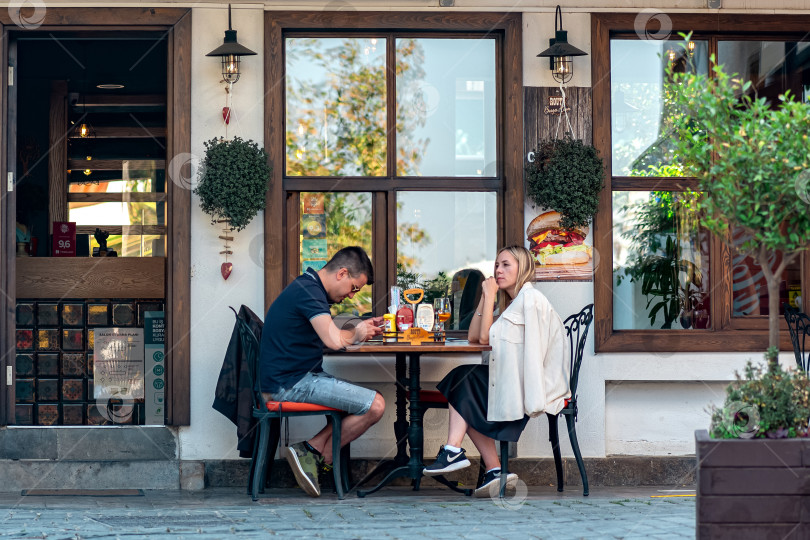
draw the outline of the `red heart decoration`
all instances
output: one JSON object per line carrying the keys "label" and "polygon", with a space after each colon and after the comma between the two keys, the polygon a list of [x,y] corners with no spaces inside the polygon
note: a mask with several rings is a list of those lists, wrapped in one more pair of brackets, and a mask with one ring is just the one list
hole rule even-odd
{"label": "red heart decoration", "polygon": [[232,272],[233,264],[229,262],[224,262],[221,266],[221,273],[224,279],[227,280],[231,273]]}
{"label": "red heart decoration", "polygon": [[230,116],[231,116],[231,112],[229,107],[223,107],[222,112],[223,119],[227,126],[229,124]]}

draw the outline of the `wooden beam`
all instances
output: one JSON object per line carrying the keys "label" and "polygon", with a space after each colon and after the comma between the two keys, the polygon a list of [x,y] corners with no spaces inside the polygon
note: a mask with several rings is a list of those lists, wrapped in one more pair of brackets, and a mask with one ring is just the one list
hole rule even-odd
{"label": "wooden beam", "polygon": [[128,225],[122,226],[118,225],[114,226],[106,225],[77,225],[76,230],[77,234],[93,234],[97,228],[101,229],[113,235],[161,235],[166,234],[166,227],[163,225]]}
{"label": "wooden beam", "polygon": [[[191,288],[190,283],[191,253],[190,243],[191,217],[191,189],[175,179],[166,182],[169,197],[168,234],[167,238],[168,272],[171,277],[167,289],[167,358],[167,424],[178,426],[190,424],[190,354],[190,316]],[[167,160],[191,154],[191,75],[192,11],[187,10],[186,14],[176,23],[168,37],[167,79],[168,83],[167,96]]]}
{"label": "wooden beam", "polygon": [[21,257],[16,260],[17,267],[16,288],[18,297],[27,299],[40,298],[165,298],[165,257],[147,257],[143,258],[131,257],[92,258],[64,257]]}
{"label": "wooden beam", "polygon": [[[103,127],[94,127],[94,139],[121,138],[166,138],[166,130],[165,126],[146,127],[136,126],[113,127],[105,126]],[[69,138],[73,139],[77,139],[81,138],[74,129],[69,133]]]}
{"label": "wooden beam", "polygon": [[166,199],[166,193],[147,193],[130,192],[126,193],[68,193],[68,202],[96,203],[97,202],[164,202]]}
{"label": "wooden beam", "polygon": [[[165,160],[133,160],[111,159],[98,159],[90,160],[73,159],[68,160],[66,169],[73,170],[111,170],[116,171],[124,169],[124,162],[128,162],[128,166],[129,170],[138,170],[161,169],[165,168]],[[68,192],[65,186],[63,193]]]}
{"label": "wooden beam", "polygon": [[76,102],[70,104],[73,106],[81,106],[82,108],[105,107],[124,107],[128,108],[139,107],[162,107],[166,105],[166,97],[162,95],[126,95],[104,94],[87,94],[79,97]]}
{"label": "wooden beam", "polygon": [[[167,8],[141,7],[124,8],[96,6],[79,8],[67,7],[54,7],[50,5],[45,11],[40,30],[52,30],[49,26],[56,26],[58,30],[65,30],[64,25],[89,26],[131,26],[146,25],[147,29],[154,29],[153,26],[173,25],[189,12],[189,8]],[[34,6],[21,2],[19,8],[0,10],[0,23],[11,26],[16,29],[12,15],[20,21],[20,13],[14,9],[22,10],[22,17],[31,17],[34,12]]]}
{"label": "wooden beam", "polygon": [[68,129],[67,98],[67,81],[51,81],[49,125],[48,175],[49,181],[49,216],[48,233],[52,233],[52,225],[54,221],[68,221],[68,208],[66,194],[68,190],[66,173],[67,165],[67,142],[66,137]]}

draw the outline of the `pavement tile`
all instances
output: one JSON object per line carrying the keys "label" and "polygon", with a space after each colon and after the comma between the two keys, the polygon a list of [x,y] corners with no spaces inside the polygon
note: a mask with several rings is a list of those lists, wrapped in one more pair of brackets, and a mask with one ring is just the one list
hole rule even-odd
{"label": "pavement tile", "polygon": [[534,538],[544,540],[659,538],[694,538],[695,499],[650,499],[656,488],[595,488],[587,499],[578,494],[560,494],[553,488],[531,488],[525,498],[500,500],[465,498],[437,488],[424,489],[417,492],[404,488],[387,488],[362,500],[351,494],[342,502],[327,494],[317,499],[308,498],[298,489],[269,489],[266,497],[255,503],[240,489],[214,489],[201,492],[147,492],[144,497],[95,498],[89,497],[20,497],[18,493],[0,493],[0,539],[35,538],[150,538],[192,538],[204,540],[234,536],[241,538],[289,538],[368,539],[389,538],[442,540],[463,537],[472,540]]}

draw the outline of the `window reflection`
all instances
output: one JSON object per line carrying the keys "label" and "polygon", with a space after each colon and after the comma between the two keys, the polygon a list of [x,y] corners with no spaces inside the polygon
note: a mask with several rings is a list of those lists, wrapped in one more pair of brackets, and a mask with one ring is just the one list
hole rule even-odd
{"label": "window reflection", "polygon": [[496,249],[496,193],[490,192],[409,192],[397,193],[397,284],[403,288],[418,287],[425,289],[425,302],[448,294],[452,300],[452,319],[445,325],[449,330],[465,329],[480,296],[480,284],[484,276],[492,276]]}
{"label": "window reflection", "polygon": [[[337,251],[348,246],[362,246],[371,258],[371,193],[310,192],[300,194],[301,201],[300,222],[300,267],[302,272],[309,268],[320,270]],[[352,298],[345,299],[342,303],[333,305],[331,311],[333,316],[339,314],[366,315],[372,312],[372,286],[365,286]],[[375,267],[375,272],[381,273],[386,269]]]}
{"label": "window reflection", "polygon": [[796,99],[807,101],[810,88],[810,43],[771,41],[719,41],[718,46],[718,61],[724,65],[727,73],[737,73],[744,83],[749,80],[752,84],[749,93],[765,98],[772,104],[779,103],[778,96],[789,90]]}
{"label": "window reflection", "polygon": [[618,191],[613,193],[613,210],[614,232],[613,236],[614,310],[614,329],[704,329],[709,327],[709,235],[699,227],[696,211],[696,194],[661,191]]}
{"label": "window reflection", "polygon": [[616,40],[611,40],[611,114],[612,168],[614,176],[682,176],[681,170],[669,142],[674,137],[663,93],[665,70],[668,63],[675,64],[676,71],[694,69],[701,73],[706,73],[708,64],[708,42],[696,40],[694,50],[685,49],[682,41]]}
{"label": "window reflection", "polygon": [[[756,258],[734,252],[732,259],[732,279],[733,317],[762,316],[767,316],[769,312],[767,284],[761,265]],[[793,307],[801,309],[801,263],[799,257],[786,267],[782,275],[782,279],[779,284],[779,315],[784,314],[784,306],[787,302]],[[736,228],[733,232],[732,238],[735,246],[739,246],[749,239],[741,228]],[[770,260],[771,270],[775,270],[782,261],[781,253],[775,253]]]}
{"label": "window reflection", "polygon": [[292,176],[381,176],[386,174],[386,42],[384,38],[371,37],[355,38],[289,38],[285,39],[286,69],[286,174]]}
{"label": "window reflection", "polygon": [[491,177],[495,175],[496,148],[495,127],[495,68],[495,39],[423,39],[397,39],[397,174],[401,176],[450,176]]}

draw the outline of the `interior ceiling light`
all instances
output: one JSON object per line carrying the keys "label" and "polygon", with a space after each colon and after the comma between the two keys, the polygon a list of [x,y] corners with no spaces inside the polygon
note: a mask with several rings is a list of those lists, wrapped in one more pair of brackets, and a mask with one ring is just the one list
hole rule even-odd
{"label": "interior ceiling light", "polygon": [[122,84],[106,83],[104,84],[100,84],[96,85],[96,88],[103,89],[122,89],[126,86]]}

